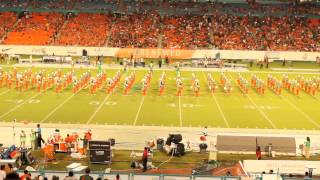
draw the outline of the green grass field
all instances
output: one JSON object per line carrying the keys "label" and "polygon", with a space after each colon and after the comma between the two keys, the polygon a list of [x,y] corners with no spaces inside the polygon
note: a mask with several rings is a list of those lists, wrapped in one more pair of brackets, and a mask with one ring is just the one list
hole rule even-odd
{"label": "green grass field", "polygon": [[[5,122],[10,122],[16,118],[18,122],[82,124],[121,125],[144,126],[162,126],[195,127],[204,126],[220,128],[298,129],[315,130],[320,129],[320,91],[313,97],[302,91],[298,97],[283,89],[283,93],[279,96],[268,89],[264,95],[257,94],[254,89],[250,88],[249,94],[243,94],[235,83],[238,73],[226,72],[225,74],[232,80],[233,86],[233,90],[231,94],[225,94],[221,85],[215,93],[211,93],[208,88],[206,77],[208,72],[194,71],[201,84],[200,97],[195,97],[191,87],[191,71],[182,71],[181,75],[184,81],[184,91],[181,97],[176,96],[176,88],[175,83],[176,71],[166,71],[167,78],[165,91],[163,96],[159,96],[158,81],[162,71],[155,71],[152,78],[150,87],[146,96],[142,95],[140,81],[147,71],[145,70],[136,70],[136,82],[127,96],[123,94],[123,85],[124,77],[130,73],[123,74],[119,85],[111,95],[106,94],[105,89],[101,89],[95,94],[90,94],[88,89],[83,89],[78,94],[73,94],[70,87],[57,95],[53,90],[49,90],[45,93],[37,93],[35,89],[21,92],[14,89],[10,90],[5,87],[0,88],[0,121]],[[266,81],[267,73],[261,71],[260,73],[254,73]],[[220,78],[220,72],[210,72],[217,82]],[[108,77],[114,76],[116,70],[105,70]],[[245,77],[249,80],[254,72],[241,73]],[[296,78],[300,73],[289,74],[290,78]],[[78,75],[87,70],[81,69],[75,70]],[[320,74],[315,75],[305,74],[304,77],[320,76]],[[281,79],[282,73],[273,74]],[[47,73],[57,69],[46,69]],[[33,69],[34,73],[40,69]],[[8,67],[3,69],[8,71]],[[63,71],[69,71],[67,68]]]}

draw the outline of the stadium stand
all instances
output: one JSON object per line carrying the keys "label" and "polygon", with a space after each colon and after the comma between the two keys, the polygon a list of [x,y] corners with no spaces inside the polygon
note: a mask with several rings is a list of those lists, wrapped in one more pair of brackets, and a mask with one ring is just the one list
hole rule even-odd
{"label": "stadium stand", "polygon": [[244,16],[245,17],[217,14],[213,16],[212,22],[213,39],[212,41],[215,47],[219,49],[248,50],[285,50],[319,51],[319,28],[309,25],[307,19],[296,17],[254,17]]}
{"label": "stadium stand", "polygon": [[29,45],[49,45],[50,42],[59,28],[60,28],[63,23],[64,19],[62,14],[58,13],[32,13],[26,15],[20,19],[17,25],[13,29],[7,36],[3,43],[6,44]]}
{"label": "stadium stand", "polygon": [[14,12],[3,12],[1,13],[0,14],[0,38],[2,38],[5,34],[7,32],[12,28],[14,24],[17,20],[16,15]]}
{"label": "stadium stand", "polygon": [[177,17],[165,17],[163,21],[164,26],[163,31],[164,38],[163,39],[163,47],[166,48],[193,48],[191,49],[198,48],[208,48],[210,43],[208,27],[207,18],[203,18],[202,16],[181,16]]}
{"label": "stadium stand", "polygon": [[[320,11],[319,5],[309,4],[295,4],[284,2],[272,4],[254,3],[225,3],[217,2],[213,3],[177,2],[166,1],[161,3],[157,2],[141,2],[137,3],[128,1],[100,0],[91,1],[75,0],[43,0],[39,1],[33,0],[16,0],[12,1],[4,0],[0,2],[0,8],[19,8],[23,10],[27,8],[44,11],[67,10],[79,11],[80,15],[75,15],[66,20],[61,13],[32,13],[21,18],[18,24],[14,27],[15,16],[7,20],[5,26],[2,22],[0,32],[1,38],[10,30],[2,44],[9,44],[48,45],[99,46],[147,48],[200,49],[206,49],[211,48],[233,50],[266,50],[289,51],[320,51]],[[109,12],[109,15],[102,15],[101,13]],[[5,15],[2,19],[12,15]]]}
{"label": "stadium stand", "polygon": [[158,46],[159,23],[160,16],[156,13],[151,13],[146,14],[146,13],[142,14],[124,15],[116,18],[115,24],[112,29],[109,46],[116,47],[136,47],[140,48],[145,47],[152,48]]}
{"label": "stadium stand", "polygon": [[70,17],[66,25],[61,28],[60,34],[55,43],[57,45],[66,45],[93,46],[101,46],[105,45],[108,34],[111,27],[111,19],[112,19],[110,15],[102,14],[94,14],[82,13],[74,17]]}

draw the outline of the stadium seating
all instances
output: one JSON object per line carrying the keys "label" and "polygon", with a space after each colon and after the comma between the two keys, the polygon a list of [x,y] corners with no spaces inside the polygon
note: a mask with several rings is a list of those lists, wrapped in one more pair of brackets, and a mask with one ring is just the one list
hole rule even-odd
{"label": "stadium seating", "polygon": [[77,16],[70,18],[67,23],[61,30],[60,35],[55,42],[56,45],[69,45],[90,46],[104,46],[106,42],[109,31],[111,27],[111,19],[112,19],[110,15],[102,14],[92,14],[82,13]]}
{"label": "stadium seating", "polygon": [[2,38],[6,32],[7,32],[12,28],[14,24],[17,20],[16,14],[12,12],[3,12],[1,13],[0,14],[0,38]]}
{"label": "stadium seating", "polygon": [[5,44],[30,45],[49,45],[53,37],[63,23],[64,19],[62,14],[56,13],[33,13],[29,15],[25,15],[14,28],[11,32],[9,32],[6,38],[3,43]]}
{"label": "stadium seating", "polygon": [[246,16],[242,17],[229,15],[219,15],[217,14],[212,16],[212,23],[213,39],[212,41],[215,47],[220,49],[243,50],[281,50],[285,51],[290,50],[313,51],[319,51],[320,46],[319,45],[319,29],[315,26],[310,26],[307,19],[296,17],[252,17]]}
{"label": "stadium seating", "polygon": [[166,48],[208,48],[210,43],[209,36],[208,25],[206,20],[201,16],[182,16],[176,17],[168,17],[163,20],[164,27],[162,31],[164,36],[163,41],[163,47]]}
{"label": "stadium seating", "polygon": [[112,29],[109,46],[116,47],[127,47],[150,48],[157,47],[158,45],[159,26],[159,22],[160,16],[156,13],[151,13],[147,14],[140,14],[128,15],[117,17],[114,25]]}
{"label": "stadium seating", "polygon": [[[47,45],[94,46],[126,47],[145,48],[203,49],[211,48],[233,50],[266,50],[289,51],[320,51],[320,27],[320,12],[319,7],[308,4],[297,5],[288,3],[278,4],[238,3],[234,4],[212,3],[154,2],[135,2],[125,1],[121,3],[115,0],[96,0],[92,1],[74,0],[43,0],[39,1],[31,0],[1,0],[0,8],[15,7],[23,8],[27,7],[38,8],[42,10],[61,9],[90,10],[90,13],[82,13],[72,16],[66,20],[60,13],[32,13],[20,19],[18,24],[13,28],[16,18],[15,13],[0,13],[0,38],[9,31],[3,43],[8,44]],[[110,15],[98,13],[102,11],[110,11]]]}

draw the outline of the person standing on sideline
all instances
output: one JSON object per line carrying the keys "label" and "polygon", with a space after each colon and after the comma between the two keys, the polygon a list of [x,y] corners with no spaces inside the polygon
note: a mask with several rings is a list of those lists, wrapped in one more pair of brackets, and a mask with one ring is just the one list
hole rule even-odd
{"label": "person standing on sideline", "polygon": [[147,165],[148,157],[148,151],[147,147],[145,147],[143,153],[142,157],[143,171],[144,173],[147,169]]}
{"label": "person standing on sideline", "polygon": [[304,143],[304,151],[306,159],[309,159],[310,158],[310,154],[311,142],[309,137],[307,137],[305,142]]}
{"label": "person standing on sideline", "polygon": [[38,149],[41,149],[41,143],[44,143],[44,141],[42,137],[42,134],[40,124],[37,124],[36,134],[37,136],[37,145]]}
{"label": "person standing on sideline", "polygon": [[36,149],[35,141],[36,139],[36,134],[34,130],[32,129],[31,128],[30,139],[31,149],[34,150]]}
{"label": "person standing on sideline", "polygon": [[20,146],[21,148],[25,148],[26,138],[26,134],[24,130],[21,130],[20,137]]}

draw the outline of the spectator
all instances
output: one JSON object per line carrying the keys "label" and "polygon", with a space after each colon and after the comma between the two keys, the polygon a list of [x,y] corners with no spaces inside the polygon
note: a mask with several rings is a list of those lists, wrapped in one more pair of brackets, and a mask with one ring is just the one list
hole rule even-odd
{"label": "spectator", "polygon": [[272,170],[273,169],[269,170],[269,174],[273,174],[275,172]]}
{"label": "spectator", "polygon": [[65,177],[64,180],[76,180],[78,179],[74,177],[74,173],[71,171],[69,171],[68,176]]}
{"label": "spectator", "polygon": [[90,176],[90,168],[89,167],[85,169],[85,175],[80,176],[80,180],[93,180],[93,177]]}
{"label": "spectator", "polygon": [[5,165],[1,165],[0,168],[0,180],[6,179],[5,178],[6,176]]}
{"label": "spectator", "polygon": [[121,180],[120,177],[119,173],[118,175],[117,173],[115,180]]}
{"label": "spectator", "polygon": [[26,180],[28,177],[30,180],[31,177],[28,171],[26,170],[24,170],[24,174],[20,177],[20,180]]}
{"label": "spectator", "polygon": [[8,172],[5,179],[10,180],[15,180],[20,179],[20,178],[17,172],[16,171],[15,167],[14,169],[13,166],[10,164],[8,164],[9,168],[9,174]]}
{"label": "spectator", "polygon": [[145,147],[143,153],[142,157],[143,171],[144,173],[147,169],[147,165],[148,157],[148,151],[147,147]]}
{"label": "spectator", "polygon": [[310,177],[308,172],[305,172],[305,175],[303,179],[306,180],[312,180],[312,178]]}
{"label": "spectator", "polygon": [[306,159],[309,159],[310,157],[310,148],[311,146],[310,137],[307,137],[305,142],[304,143],[304,151]]}

